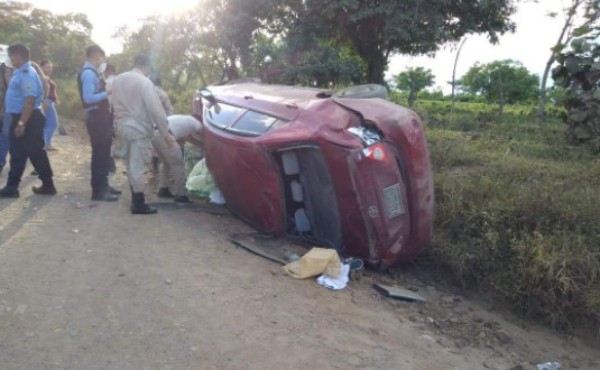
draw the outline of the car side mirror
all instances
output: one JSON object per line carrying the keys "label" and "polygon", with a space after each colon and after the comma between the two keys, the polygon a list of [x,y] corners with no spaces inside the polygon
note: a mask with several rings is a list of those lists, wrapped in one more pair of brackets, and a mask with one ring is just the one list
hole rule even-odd
{"label": "car side mirror", "polygon": [[211,103],[216,103],[216,99],[210,90],[209,90],[205,88],[201,88],[199,91],[199,94],[205,99]]}

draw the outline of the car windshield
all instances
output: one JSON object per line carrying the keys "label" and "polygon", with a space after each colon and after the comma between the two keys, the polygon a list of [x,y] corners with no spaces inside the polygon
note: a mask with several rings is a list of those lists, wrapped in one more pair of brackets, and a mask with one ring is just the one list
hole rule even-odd
{"label": "car windshield", "polygon": [[239,132],[259,135],[264,133],[268,130],[274,125],[278,125],[279,120],[277,118],[264,114],[252,111],[247,111],[232,127],[232,129]]}
{"label": "car windshield", "polygon": [[209,122],[214,125],[221,128],[225,128],[229,126],[237,116],[241,113],[243,109],[233,106],[225,104],[213,104],[206,109],[206,116]]}
{"label": "car windshield", "polygon": [[246,112],[243,108],[221,103],[206,106],[204,114],[210,124],[237,134],[251,136],[258,136],[268,131],[269,129],[277,127],[287,122],[263,113],[250,110]]}

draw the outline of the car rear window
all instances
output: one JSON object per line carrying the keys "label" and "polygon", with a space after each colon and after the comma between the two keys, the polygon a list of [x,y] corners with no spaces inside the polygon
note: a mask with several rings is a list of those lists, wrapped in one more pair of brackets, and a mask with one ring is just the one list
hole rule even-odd
{"label": "car rear window", "polygon": [[244,109],[233,106],[225,104],[214,104],[209,107],[206,111],[206,115],[210,123],[216,126],[221,128],[225,128],[229,126],[234,119],[244,110]]}
{"label": "car rear window", "polygon": [[241,133],[245,133],[259,135],[264,133],[270,129],[273,125],[279,125],[281,121],[274,117],[265,114],[252,111],[249,111],[243,115],[232,127],[233,130]]}

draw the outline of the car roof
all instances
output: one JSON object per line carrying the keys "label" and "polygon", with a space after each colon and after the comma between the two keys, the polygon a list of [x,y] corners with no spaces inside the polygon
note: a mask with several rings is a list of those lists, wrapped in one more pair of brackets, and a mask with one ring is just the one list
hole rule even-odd
{"label": "car roof", "polygon": [[262,112],[290,121],[296,118],[301,111],[312,101],[317,100],[321,100],[330,96],[331,90],[281,85],[274,85],[255,83],[240,83],[231,85],[211,86],[208,88],[219,101]]}

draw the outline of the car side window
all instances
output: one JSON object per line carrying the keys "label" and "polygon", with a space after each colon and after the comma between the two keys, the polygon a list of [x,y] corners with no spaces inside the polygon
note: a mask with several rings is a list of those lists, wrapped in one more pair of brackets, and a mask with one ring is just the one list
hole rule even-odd
{"label": "car side window", "polygon": [[208,118],[209,123],[221,128],[225,128],[229,126],[233,121],[244,109],[237,107],[225,104],[220,103],[210,105],[205,111],[204,116]]}
{"label": "car side window", "polygon": [[264,133],[270,129],[271,127],[280,121],[276,118],[265,114],[252,111],[248,111],[233,125],[231,129],[235,131],[240,133],[244,133],[252,135],[259,135]]}

